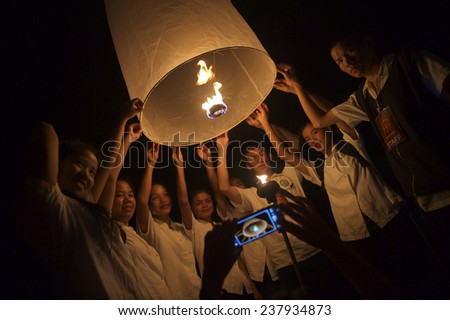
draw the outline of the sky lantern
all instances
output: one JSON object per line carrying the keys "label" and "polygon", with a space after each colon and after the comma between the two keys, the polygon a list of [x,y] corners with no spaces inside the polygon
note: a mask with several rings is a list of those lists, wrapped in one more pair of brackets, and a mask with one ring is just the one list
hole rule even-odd
{"label": "sky lantern", "polygon": [[140,117],[145,135],[150,139],[166,145],[193,145],[213,138],[232,128],[249,116],[271,91],[276,75],[276,66],[254,33],[229,0],[105,0],[108,22],[118,59],[130,98],[138,97],[144,101],[145,108]]}

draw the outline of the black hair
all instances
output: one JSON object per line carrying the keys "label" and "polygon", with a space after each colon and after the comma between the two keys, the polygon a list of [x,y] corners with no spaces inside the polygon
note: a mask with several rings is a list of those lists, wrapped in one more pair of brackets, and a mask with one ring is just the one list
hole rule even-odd
{"label": "black hair", "polygon": [[[120,229],[117,224],[112,218],[109,212],[103,207],[95,203],[90,202],[70,192],[61,190],[65,195],[83,204],[92,214],[99,225],[101,230],[101,234],[103,238],[103,244],[105,245],[106,253],[111,251],[113,238],[119,234]],[[100,158],[100,155],[98,151],[94,146],[87,142],[79,139],[74,139],[70,140],[65,140],[60,142],[59,149],[59,160],[60,162],[73,154],[78,154],[87,150],[87,151],[92,152],[99,162]],[[121,231],[122,239],[125,240]]]}
{"label": "black hair", "polygon": [[[124,175],[119,175],[116,183],[117,185],[117,182],[122,181],[126,182],[129,185],[135,196],[136,198],[136,190],[134,181],[130,176]],[[133,229],[136,229],[137,225],[136,218],[136,208],[135,211],[128,223]]]}
{"label": "black hair", "polygon": [[209,188],[202,187],[194,189],[192,192],[189,193],[189,201],[192,209],[193,205],[193,200],[194,196],[200,193],[204,193],[208,194],[213,202],[214,208],[213,212],[211,216],[211,220],[215,222],[219,222],[222,221],[220,217],[217,212],[217,205],[216,200],[211,191]]}
{"label": "black hair", "polygon": [[129,176],[120,174],[117,179],[117,183],[119,181],[124,181],[128,183],[131,188],[134,194],[135,192],[136,194],[136,190],[134,180]]}
{"label": "black hair", "polygon": [[252,141],[244,141],[242,144],[241,149],[241,153],[244,157],[250,150],[261,148],[263,148],[263,144],[262,142]]}
{"label": "black hair", "polygon": [[311,124],[311,121],[307,120],[305,120],[300,123],[300,124],[298,132],[299,140],[301,143],[305,143],[306,142],[304,138],[303,139],[303,134],[302,134],[304,129],[310,124]]}
{"label": "black hair", "polygon": [[329,53],[337,44],[341,44],[344,47],[356,47],[362,44],[369,39],[373,41],[373,36],[371,32],[367,30],[361,29],[356,30],[346,31],[345,30],[334,36],[329,43]]}
{"label": "black hair", "polygon": [[238,179],[243,183],[244,187],[248,188],[246,187],[248,187],[243,178],[238,175],[235,173],[230,173],[229,177],[229,181],[231,181],[231,179]]}
{"label": "black hair", "polygon": [[77,154],[87,150],[88,151],[94,154],[98,161],[101,159],[100,153],[99,152],[94,146],[87,142],[82,140],[76,139],[72,139],[74,140],[65,140],[60,142],[59,147],[59,160],[61,161],[68,157],[69,156],[76,153]]}

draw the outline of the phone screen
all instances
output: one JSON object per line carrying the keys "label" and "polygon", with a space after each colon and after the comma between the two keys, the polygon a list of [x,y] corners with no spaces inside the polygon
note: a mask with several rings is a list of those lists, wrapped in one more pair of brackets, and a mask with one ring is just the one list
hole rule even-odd
{"label": "phone screen", "polygon": [[279,229],[279,226],[277,222],[278,218],[278,213],[281,210],[275,205],[271,205],[237,221],[238,229],[235,235],[235,246],[241,246],[258,239],[262,237],[272,233]]}

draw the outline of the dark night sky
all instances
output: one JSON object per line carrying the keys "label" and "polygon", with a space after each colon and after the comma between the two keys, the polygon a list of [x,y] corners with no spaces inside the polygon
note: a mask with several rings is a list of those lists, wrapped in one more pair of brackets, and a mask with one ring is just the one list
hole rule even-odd
{"label": "dark night sky", "polygon": [[[20,187],[23,159],[32,157],[22,142],[31,125],[40,120],[51,122],[61,138],[81,137],[99,146],[106,139],[116,108],[129,99],[108,28],[103,1],[27,1],[3,6],[2,11],[8,15],[3,32],[2,47],[3,61],[2,66],[3,86],[7,90],[2,108],[6,146],[6,168],[2,174],[6,180],[12,182],[12,190]],[[423,47],[450,62],[450,5],[448,1],[375,1],[337,0],[331,1],[309,0],[280,0],[276,1],[234,0],[232,2],[254,31],[274,61],[291,63],[306,86],[336,102],[342,101],[355,89],[358,82],[341,73],[331,60],[328,53],[328,42],[336,31],[346,28],[368,31],[373,35],[380,53],[392,51],[405,46]],[[272,121],[296,131],[299,124],[304,117],[295,96],[273,91],[266,100],[270,106]],[[230,139],[262,139],[262,132],[243,123],[234,128],[230,133]],[[203,169],[188,172],[187,178],[203,177]],[[157,173],[162,177],[171,177],[172,171],[164,172]],[[139,176],[139,171],[129,170],[131,175]],[[15,201],[14,197],[9,199],[10,204]],[[375,7],[368,8],[369,3]]]}

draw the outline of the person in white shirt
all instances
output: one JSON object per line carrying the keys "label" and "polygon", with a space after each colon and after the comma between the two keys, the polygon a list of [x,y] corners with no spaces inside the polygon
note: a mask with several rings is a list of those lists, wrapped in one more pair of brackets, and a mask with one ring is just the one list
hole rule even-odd
{"label": "person in white shirt", "polygon": [[[32,148],[36,148],[30,169],[33,175],[27,183],[25,194],[26,204],[24,227],[53,276],[55,283],[53,294],[55,299],[149,299],[153,295],[143,287],[139,287],[137,280],[140,276],[140,270],[135,267],[130,258],[130,252],[125,244],[125,240],[121,235],[119,226],[112,220],[107,210],[101,206],[86,200],[90,197],[95,180],[99,162],[95,151],[87,145],[78,141],[60,143],[52,124],[41,123],[33,135]],[[126,122],[142,109],[142,105],[134,100],[124,112],[117,133],[120,141]]]}
{"label": "person in white shirt", "polygon": [[[213,200],[209,192],[205,189],[201,189],[195,190],[189,197],[188,194],[184,172],[185,165],[180,147],[173,148],[173,158],[177,173],[177,196],[184,226],[187,234],[193,243],[195,256],[197,260],[201,275],[203,274],[205,237],[207,233],[213,229],[213,225],[216,223],[213,219],[213,215],[215,211]],[[256,297],[261,298],[259,293],[249,277],[247,270],[243,262],[238,259],[224,280],[222,297],[225,299],[248,299],[252,297],[250,294],[256,291]],[[218,201],[222,206],[225,202],[220,198]]]}
{"label": "person in white shirt", "polygon": [[[283,291],[273,298],[298,298],[304,296],[303,289],[309,298],[323,299],[328,298],[348,298],[353,294],[343,277],[326,257],[316,248],[291,235],[287,235],[295,257],[295,263],[291,258],[282,234],[276,232],[260,239],[267,246],[269,257],[279,275],[283,285]],[[230,185],[228,179],[228,171],[226,167],[226,150],[228,143],[228,136],[227,133],[216,138],[216,142],[218,150],[218,164],[217,171],[220,190],[229,198],[234,206],[242,208],[247,211],[254,212],[268,205],[267,200],[258,196],[255,188],[240,189]],[[276,180],[281,187],[296,197],[305,197],[300,183],[302,178],[295,168],[287,166],[280,174],[274,172],[269,165],[269,159],[262,148],[250,148],[246,154],[248,167],[257,175],[267,175],[268,180]],[[302,279],[303,286],[301,286],[293,263],[298,265]]]}
{"label": "person in white shirt", "polygon": [[135,123],[128,126],[128,130],[125,133],[120,146],[116,161],[107,179],[102,193],[99,198],[99,203],[109,211],[119,227],[121,235],[124,240],[124,244],[130,255],[126,258],[134,267],[137,272],[136,281],[133,285],[135,290],[142,292],[142,298],[149,299],[172,299],[172,296],[168,288],[164,278],[164,272],[160,257],[154,248],[147,243],[142,237],[140,237],[130,225],[130,220],[134,217],[136,206],[136,201],[130,181],[124,177],[119,175],[121,171],[123,162],[130,146],[132,142],[137,140],[142,135],[142,130],[139,123]]}
{"label": "person in white shirt", "polygon": [[117,221],[125,235],[126,240],[125,245],[130,253],[130,259],[136,269],[140,270],[140,276],[136,285],[138,289],[151,294],[146,299],[169,300],[173,298],[166,284],[164,277],[164,269],[159,255],[155,249],[151,246],[140,236],[136,232],[129,224],[135,212],[136,206],[136,201],[134,196],[134,192],[128,180],[123,177],[119,177],[117,181],[112,210],[112,218]]}
{"label": "person in white shirt", "polygon": [[[369,121],[377,138],[383,146],[387,161],[408,200],[420,208],[420,216],[427,236],[445,269],[450,271],[450,235],[448,231],[450,223],[450,153],[445,146],[450,144],[448,121],[450,117],[450,64],[427,51],[406,49],[396,53],[378,56],[372,39],[368,36],[351,35],[334,40],[330,47],[331,57],[341,71],[355,78],[363,78],[365,83],[346,100],[327,111],[320,110],[314,100],[310,98],[309,91],[298,81],[292,66],[282,63],[278,65],[278,71],[283,77],[277,80],[273,86],[277,89],[297,95],[304,110],[314,127],[321,128],[343,121],[353,128],[365,121]],[[387,164],[380,162],[375,166],[382,166]]]}
{"label": "person in white shirt", "polygon": [[[449,291],[446,287],[450,285],[450,275],[445,260],[449,257],[446,243],[450,244],[446,225],[450,224],[448,178],[450,173],[447,159],[442,161],[446,153],[441,147],[436,154],[435,144],[442,145],[443,133],[429,136],[429,129],[424,135],[423,124],[430,122],[430,117],[434,118],[434,110],[439,110],[445,113],[445,108],[434,106],[445,104],[446,96],[444,84],[450,69],[426,52],[403,52],[396,55],[389,55],[379,59],[369,42],[359,42],[340,40],[332,44],[331,55],[342,70],[357,78],[362,77],[366,79],[365,85],[353,94],[347,101],[336,106],[323,106],[316,95],[305,89],[296,76],[292,66],[282,63],[277,66],[283,78],[277,80],[274,87],[280,90],[297,95],[305,112],[312,124],[310,131],[320,132],[319,128],[325,128],[333,124],[343,124],[359,136],[357,125],[362,121],[371,121],[375,132],[384,147],[387,160],[373,162],[365,155],[370,164],[369,168],[378,169],[389,164],[407,197],[398,217],[383,229],[385,242],[390,242],[397,247],[397,253],[392,255],[397,262],[396,278],[417,297],[429,298],[448,297]],[[421,225],[415,221],[420,214],[423,219],[426,233],[420,229]],[[442,91],[441,100],[425,89],[424,85],[434,92]],[[401,97],[408,96],[412,99],[407,104]],[[438,131],[445,130],[443,125],[437,125]],[[432,226],[434,220],[441,220],[438,224]],[[414,266],[405,268],[400,267],[405,264]],[[411,81],[399,81],[403,77]],[[376,109],[370,109],[376,104]]]}
{"label": "person in white shirt", "polygon": [[[263,103],[257,109],[257,119],[261,124],[272,144],[277,150],[281,158],[293,166],[307,179],[319,186],[323,184],[327,192],[340,237],[344,241],[354,241],[369,238],[370,234],[367,224],[375,224],[378,228],[382,228],[395,217],[403,203],[403,199],[387,186],[370,165],[366,155],[362,156],[357,149],[348,144],[338,144],[333,141],[332,136],[326,134],[327,130],[314,128],[311,123],[307,123],[302,129],[301,134],[310,147],[325,155],[325,161],[322,165],[323,177],[319,173],[318,165],[305,159],[300,153],[293,153],[283,147],[281,140],[272,129],[272,125],[269,121],[269,110],[267,104]],[[349,148],[353,151],[353,156],[344,152]],[[332,132],[330,127],[327,132]]]}
{"label": "person in white shirt", "polygon": [[158,143],[153,143],[152,147],[147,151],[148,162],[145,170],[138,193],[137,202],[137,228],[138,232],[151,246],[155,248],[160,256],[164,271],[164,279],[172,295],[173,299],[199,299],[201,280],[197,273],[193,245],[186,233],[182,224],[172,221],[170,214],[172,210],[172,199],[166,188],[160,184],[153,184],[152,180],[154,168],[157,162],[160,147]]}
{"label": "person in white shirt", "polygon": [[[248,273],[250,278],[256,287],[252,289],[254,293],[259,291],[263,297],[272,295],[272,293],[277,291],[279,287],[278,275],[268,257],[267,248],[263,242],[254,241],[247,244],[242,248],[240,257]],[[197,153],[204,163],[206,168],[207,176],[213,191],[217,204],[218,215],[224,219],[238,219],[252,213],[241,208],[233,206],[227,198],[221,192],[218,185],[217,174],[213,164],[213,160],[211,151],[206,145],[202,144],[197,148]],[[229,178],[230,185],[243,189],[247,187],[237,175]]]}

